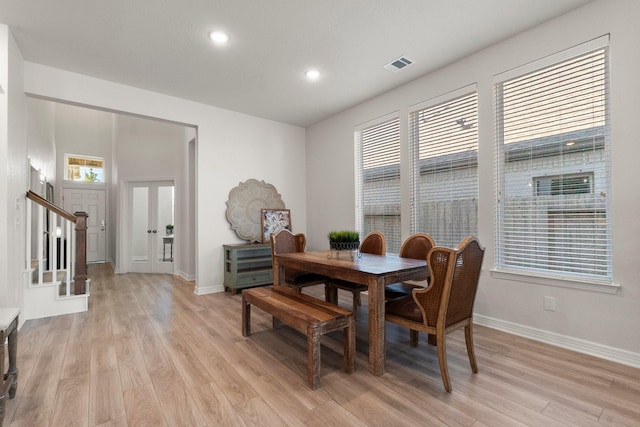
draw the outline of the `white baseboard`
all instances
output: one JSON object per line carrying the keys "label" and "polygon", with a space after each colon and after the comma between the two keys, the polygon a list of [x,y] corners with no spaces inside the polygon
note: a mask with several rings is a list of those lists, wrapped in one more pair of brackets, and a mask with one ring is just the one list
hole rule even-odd
{"label": "white baseboard", "polygon": [[640,354],[576,338],[518,324],[485,316],[474,314],[474,323],[483,326],[542,342],[581,353],[586,354],[608,360],[629,366],[640,368]]}
{"label": "white baseboard", "polygon": [[196,285],[194,289],[194,294],[199,295],[203,295],[213,293],[224,292],[224,286],[222,285],[217,285],[202,287],[200,287]]}
{"label": "white baseboard", "polygon": [[186,281],[194,281],[196,280],[196,276],[193,274],[189,274],[185,272],[180,270],[181,271],[175,271],[174,274],[180,277]]}

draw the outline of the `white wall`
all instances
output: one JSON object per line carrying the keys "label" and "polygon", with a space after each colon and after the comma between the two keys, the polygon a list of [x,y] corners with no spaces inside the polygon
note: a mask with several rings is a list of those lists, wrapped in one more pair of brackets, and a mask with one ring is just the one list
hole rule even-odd
{"label": "white wall", "polygon": [[[24,86],[26,93],[47,98],[161,119],[191,125],[197,128],[196,201],[196,294],[223,290],[222,244],[240,242],[226,220],[225,214],[229,191],[240,182],[253,178],[273,184],[278,190],[292,214],[294,231],[306,232],[305,130],[301,128],[283,124],[98,79],[33,63],[25,62]],[[121,179],[122,172],[119,167],[117,173]]]}
{"label": "white wall", "polygon": [[[54,104],[50,102],[26,98],[27,111],[27,136],[28,156],[31,163],[38,170],[46,177],[46,181],[56,187],[56,156],[54,118]],[[56,190],[54,194],[57,198],[58,194]]]}
{"label": "white wall", "polygon": [[25,219],[25,195],[27,188],[26,102],[23,92],[23,59],[7,26],[0,24],[0,105],[0,170],[7,172],[0,174],[0,253],[0,307],[9,306],[19,307],[24,312],[24,290],[25,248],[26,234],[24,225]]}
{"label": "white wall", "polygon": [[[640,366],[640,283],[637,279],[638,239],[640,232],[640,201],[636,184],[639,156],[637,118],[640,113],[640,81],[638,71],[640,67],[640,28],[636,22],[640,12],[640,2],[632,0],[599,0],[519,35],[330,118],[307,129],[308,234],[312,248],[325,248],[324,236],[331,228],[355,226],[354,161],[353,129],[356,125],[398,110],[401,118],[404,169],[408,171],[407,113],[408,107],[477,82],[479,103],[479,238],[487,248],[476,306],[477,321],[497,327]],[[497,278],[490,273],[494,265],[494,157],[492,79],[494,75],[601,36],[610,32],[612,134],[614,279],[621,289],[611,294]],[[543,295],[557,298],[557,312],[543,311]],[[403,216],[408,219],[409,179],[404,175]],[[403,224],[403,238],[409,234],[409,225],[406,219]]]}

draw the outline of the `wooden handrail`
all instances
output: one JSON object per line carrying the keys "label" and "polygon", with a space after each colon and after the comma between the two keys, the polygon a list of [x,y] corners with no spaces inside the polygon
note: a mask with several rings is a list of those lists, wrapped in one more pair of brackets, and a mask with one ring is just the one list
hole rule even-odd
{"label": "wooden handrail", "polygon": [[87,221],[88,215],[84,212],[77,212],[74,214],[68,212],[52,203],[30,190],[28,190],[26,196],[27,198],[71,222],[75,225],[75,244],[76,248],[75,255],[74,290],[74,295],[86,294],[86,289],[87,272],[86,239]]}
{"label": "wooden handrail", "polygon": [[28,189],[26,197],[38,204],[52,211],[58,215],[74,223],[75,223],[77,219],[75,215],[66,211],[54,204],[48,201],[36,193]]}

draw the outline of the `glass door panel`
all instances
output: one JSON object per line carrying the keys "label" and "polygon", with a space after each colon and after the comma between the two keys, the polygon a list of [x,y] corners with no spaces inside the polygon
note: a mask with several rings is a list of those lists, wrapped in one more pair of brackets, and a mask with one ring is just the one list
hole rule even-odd
{"label": "glass door panel", "polygon": [[149,246],[148,241],[151,230],[149,224],[149,187],[132,187],[132,231],[131,235],[132,243],[132,262],[147,262],[149,257]]}
{"label": "glass door panel", "polygon": [[158,233],[157,236],[157,249],[156,258],[158,262],[173,262],[173,245],[174,231],[169,232],[167,228],[168,225],[174,226],[174,185],[159,185],[157,188],[157,198],[156,221]]}

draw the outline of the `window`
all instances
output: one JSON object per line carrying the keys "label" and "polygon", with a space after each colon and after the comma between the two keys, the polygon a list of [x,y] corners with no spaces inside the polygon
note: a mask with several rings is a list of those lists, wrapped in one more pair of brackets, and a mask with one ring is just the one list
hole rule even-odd
{"label": "window", "polygon": [[608,40],[599,39],[589,43],[496,79],[495,91],[496,107],[497,168],[496,267],[555,278],[612,284],[610,172],[610,145],[608,115]]}
{"label": "window", "polygon": [[412,232],[426,232],[433,237],[437,245],[455,247],[468,235],[477,235],[478,189],[478,168],[477,159],[478,143],[477,96],[474,88],[461,90],[453,94],[449,94],[444,101],[440,99],[433,101],[431,105],[411,112],[409,118],[411,155],[413,170],[411,177],[412,201],[411,205],[412,225]]}
{"label": "window", "polygon": [[555,195],[588,194],[593,192],[592,181],[593,183],[593,173],[586,174],[569,174],[552,176],[536,177],[532,180],[535,184],[535,192],[536,196]]}
{"label": "window", "polygon": [[65,154],[65,165],[66,169],[65,180],[70,181],[83,182],[104,183],[104,158],[73,155]]}
{"label": "window", "polygon": [[398,253],[401,245],[401,230],[400,151],[399,117],[383,118],[374,124],[369,124],[356,128],[355,135],[356,161],[357,223],[357,227],[362,237],[373,230],[381,231],[385,236],[388,253]]}

